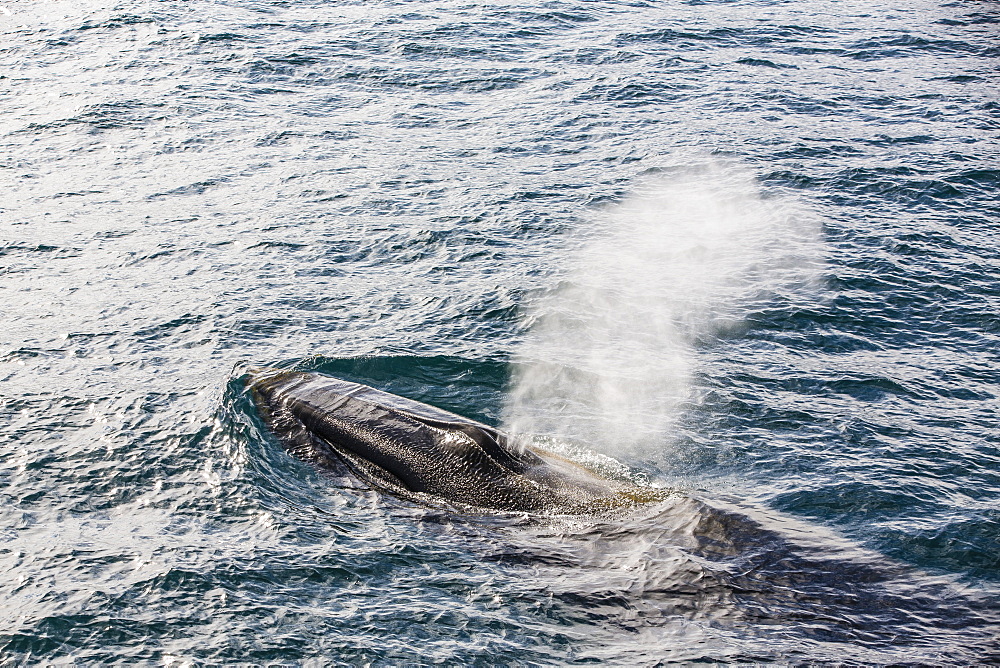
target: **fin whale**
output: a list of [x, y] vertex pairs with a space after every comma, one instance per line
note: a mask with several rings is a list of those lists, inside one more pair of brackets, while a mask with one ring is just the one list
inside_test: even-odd
[[562, 457], [516, 443], [510, 436], [489, 426], [437, 408], [363, 385], [316, 373], [300, 372], [266, 372], [255, 374], [248, 382], [263, 420], [291, 455], [327, 470], [343, 472], [344, 468], [377, 490], [422, 503], [447, 502], [454, 505], [498, 511], [569, 514], [592, 514], [664, 499], [663, 490], [608, 479]]

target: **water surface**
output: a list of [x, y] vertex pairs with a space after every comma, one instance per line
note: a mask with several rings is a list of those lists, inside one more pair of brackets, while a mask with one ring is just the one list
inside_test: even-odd
[[[13, 665], [48, 661], [442, 663], [662, 663], [674, 661], [816, 661], [961, 663], [999, 661], [997, 599], [1000, 590], [1000, 271], [998, 13], [994, 2], [463, 2], [1, 1], [0, 12], [0, 543], [0, 655]], [[620, 462], [636, 475], [677, 494], [632, 516], [611, 518], [467, 517], [413, 506], [322, 475], [289, 458], [261, 423], [242, 381], [251, 366], [295, 367], [338, 375]]]

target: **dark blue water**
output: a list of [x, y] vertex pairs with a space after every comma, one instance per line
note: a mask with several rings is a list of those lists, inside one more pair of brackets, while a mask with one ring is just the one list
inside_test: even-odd
[[[1000, 661], [1000, 166], [1000, 9], [995, 2], [456, 2], [271, 2], [0, 0], [0, 662], [483, 664], [742, 662], [960, 663]], [[386, 498], [356, 483], [331, 480], [287, 456], [261, 421], [242, 384], [253, 365], [309, 369], [359, 381], [526, 434], [592, 463], [608, 456], [672, 496], [629, 516], [608, 518], [466, 517]]]

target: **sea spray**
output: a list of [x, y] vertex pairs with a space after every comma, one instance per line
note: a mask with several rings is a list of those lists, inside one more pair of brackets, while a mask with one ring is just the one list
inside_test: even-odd
[[596, 213], [577, 250], [568, 257], [563, 281], [525, 309], [530, 331], [517, 356], [505, 417], [507, 430], [582, 443], [611, 454], [631, 452], [647, 456], [663, 451], [685, 406], [692, 402], [692, 375], [697, 371], [697, 347], [710, 344], [723, 332], [737, 331], [747, 314], [771, 302], [789, 298], [815, 284], [819, 266], [818, 226], [799, 205], [774, 193], [764, 198], [758, 181], [746, 166], [712, 161], [698, 166], [664, 172], [637, 185], [633, 194], [620, 203]]

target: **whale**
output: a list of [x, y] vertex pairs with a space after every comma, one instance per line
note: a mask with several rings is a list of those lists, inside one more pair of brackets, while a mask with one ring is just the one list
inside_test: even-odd
[[[815, 654], [824, 647], [846, 658], [880, 656], [906, 663], [915, 659], [940, 662], [940, 638], [899, 634], [917, 621], [967, 648], [963, 660], [997, 656], [998, 607], [995, 595], [976, 592], [941, 575], [930, 576], [813, 523], [757, 507], [740, 498], [706, 497], [686, 491], [652, 487], [597, 471], [487, 425], [420, 402], [317, 372], [252, 370], [243, 377], [262, 423], [289, 454], [342, 481], [345, 477], [379, 493], [466, 520], [461, 536], [479, 545], [484, 559], [534, 578], [527, 594], [545, 601], [593, 604], [595, 619], [640, 633], [691, 633], [693, 629], [709, 629], [708, 641], [726, 643], [729, 629], [753, 628], [759, 637], [740, 658], [771, 657], [776, 645], [784, 658], [807, 661], [835, 654]], [[497, 533], [509, 517], [512, 512], [518, 531]], [[433, 511], [433, 526], [452, 526]]]
[[360, 384], [315, 372], [291, 371], [265, 371], [252, 374], [248, 384], [263, 421], [290, 455], [331, 473], [342, 474], [345, 470], [377, 491], [431, 506], [446, 502], [450, 507], [504, 512], [554, 514], [594, 514], [630, 508], [664, 499], [664, 490], [639, 484], [626, 479], [611, 479], [571, 459], [530, 445], [495, 428], [436, 407]]

